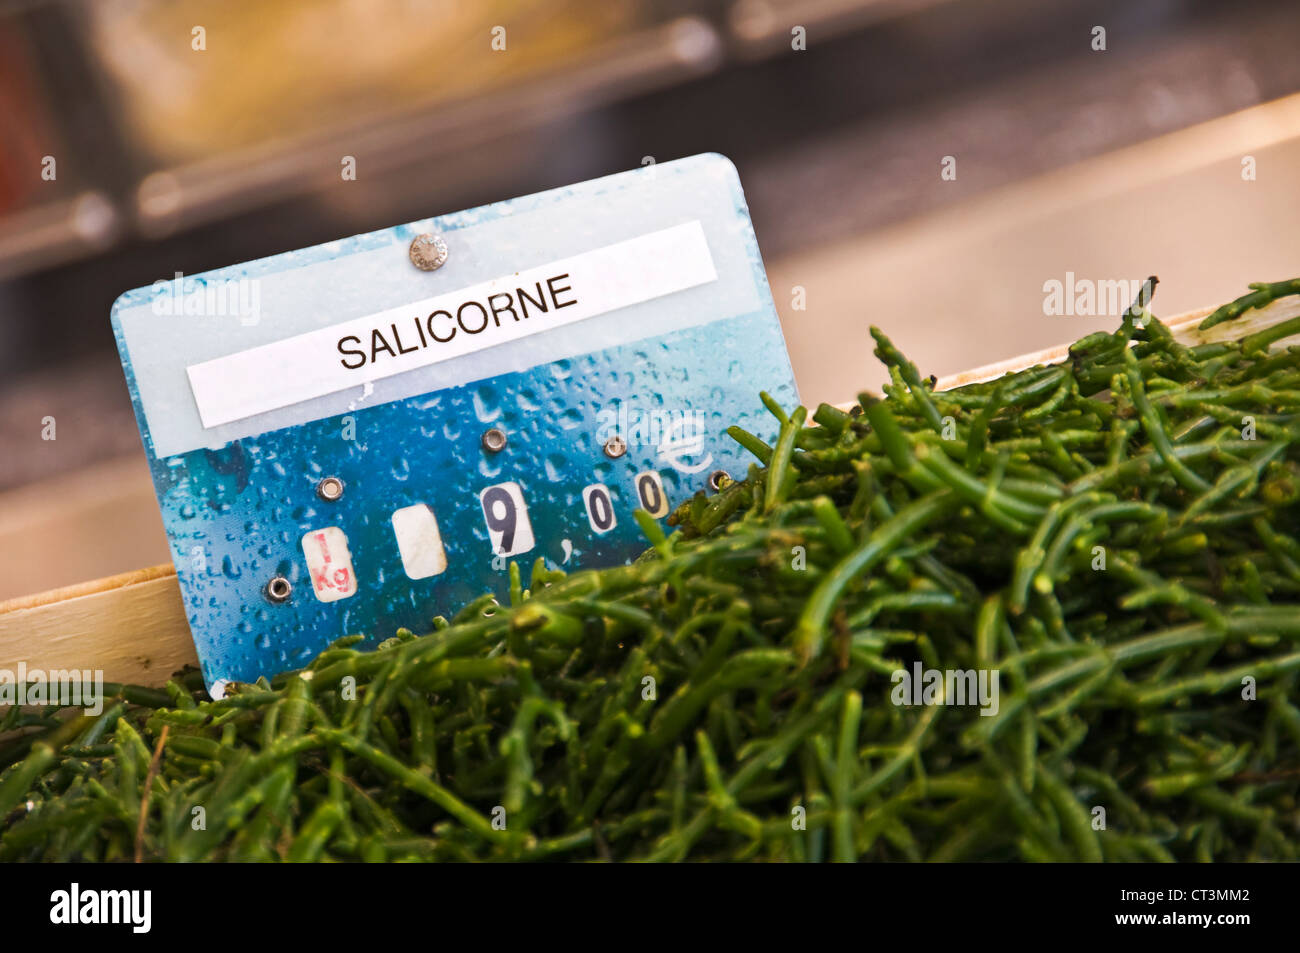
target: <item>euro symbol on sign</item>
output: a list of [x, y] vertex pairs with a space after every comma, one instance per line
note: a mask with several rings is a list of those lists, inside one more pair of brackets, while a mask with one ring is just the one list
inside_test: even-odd
[[[673, 419], [657, 449], [658, 456], [672, 467], [682, 473], [698, 473], [710, 467], [714, 461], [712, 455], [704, 450], [704, 429], [701, 422], [695, 416], [684, 414]], [[700, 462], [693, 464], [689, 463], [687, 458], [697, 457], [703, 453], [704, 457]]]

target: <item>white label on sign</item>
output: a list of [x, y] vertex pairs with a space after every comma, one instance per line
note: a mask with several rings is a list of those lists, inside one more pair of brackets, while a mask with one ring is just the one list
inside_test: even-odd
[[612, 530], [616, 525], [616, 519], [613, 509], [612, 500], [608, 488], [601, 484], [593, 484], [584, 488], [582, 493], [590, 525], [594, 532], [602, 534]]
[[391, 520], [406, 575], [412, 579], [426, 578], [440, 574], [447, 569], [448, 563], [435, 514], [427, 504], [418, 504], [394, 510]]
[[701, 223], [697, 220], [388, 310], [189, 366], [186, 370], [204, 428], [210, 428], [426, 366], [717, 280], [717, 274]]
[[517, 483], [509, 482], [485, 488], [479, 496], [494, 554], [498, 556], [511, 556], [530, 551], [534, 546], [535, 540], [521, 489]]
[[356, 593], [357, 586], [346, 535], [339, 527], [328, 527], [321, 530], [311, 531], [302, 537], [302, 546], [316, 597], [323, 602], [331, 602], [350, 597]]
[[670, 509], [668, 499], [660, 476], [657, 471], [645, 471], [635, 476], [635, 484], [641, 507], [649, 513], [652, 517], [657, 518], [667, 515]]

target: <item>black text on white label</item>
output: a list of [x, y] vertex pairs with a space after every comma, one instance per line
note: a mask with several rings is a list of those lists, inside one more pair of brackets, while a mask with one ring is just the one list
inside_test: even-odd
[[583, 497], [589, 522], [593, 531], [598, 534], [603, 534], [613, 529], [617, 523], [613, 508], [612, 498], [607, 487], [602, 484], [593, 484], [583, 488]]
[[652, 517], [659, 518], [668, 514], [670, 508], [660, 475], [657, 471], [645, 471], [635, 476], [635, 484], [641, 507], [647, 511]]
[[517, 483], [509, 482], [486, 487], [479, 496], [494, 554], [500, 556], [511, 556], [530, 551], [534, 546], [535, 540], [521, 489]]

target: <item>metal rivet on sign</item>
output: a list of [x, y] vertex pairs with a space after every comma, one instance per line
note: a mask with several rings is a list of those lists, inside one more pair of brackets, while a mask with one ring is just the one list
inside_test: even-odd
[[410, 245], [409, 256], [412, 263], [421, 270], [428, 271], [433, 271], [441, 267], [446, 261], [448, 257], [448, 247], [445, 241], [440, 235], [425, 233], [415, 237]]
[[711, 490], [716, 491], [720, 490], [725, 482], [732, 482], [728, 473], [723, 470], [715, 470], [710, 475], [708, 479], [708, 485]]
[[627, 452], [627, 444], [621, 436], [616, 434], [607, 439], [604, 445], [604, 453], [609, 457], [615, 459], [622, 457]]
[[482, 434], [482, 445], [485, 450], [491, 453], [496, 453], [501, 451], [507, 445], [507, 435], [502, 429], [493, 427]]
[[288, 579], [282, 576], [274, 576], [267, 584], [265, 588], [266, 598], [275, 603], [283, 603], [288, 600], [292, 592], [292, 586]]
[[338, 500], [343, 495], [344, 485], [342, 481], [337, 477], [329, 476], [320, 480], [317, 486], [316, 491], [319, 497], [326, 502], [333, 502]]

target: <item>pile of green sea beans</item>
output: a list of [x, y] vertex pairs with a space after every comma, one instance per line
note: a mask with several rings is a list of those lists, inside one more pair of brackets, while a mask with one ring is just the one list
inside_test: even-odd
[[[1300, 858], [1300, 710], [1294, 701], [1300, 664], [1300, 349], [1269, 346], [1300, 329], [1297, 319], [1237, 341], [1183, 347], [1143, 305], [1129, 310], [1118, 331], [1082, 338], [1064, 362], [941, 393], [874, 330], [892, 379], [885, 400], [865, 395], [850, 414], [822, 405], [812, 417], [767, 403], [781, 426], [774, 446], [733, 428], [732, 434], [759, 459], [746, 478], [684, 502], [664, 527], [639, 512], [651, 548], [633, 565], [567, 575], [538, 562], [525, 590], [515, 565], [508, 600], [484, 596], [423, 637], [404, 632], [370, 652], [345, 638], [301, 671], [236, 687], [221, 701], [209, 701], [193, 671], [156, 690], [118, 685], [100, 716], [11, 709], [0, 724], [0, 860], [1280, 860]], [[1001, 693], [995, 715], [941, 693], [931, 704], [895, 704], [893, 674], [920, 662], [924, 669], [998, 672]], [[1299, 281], [1260, 286], [1205, 321], [1211, 326], [1300, 289]]]

